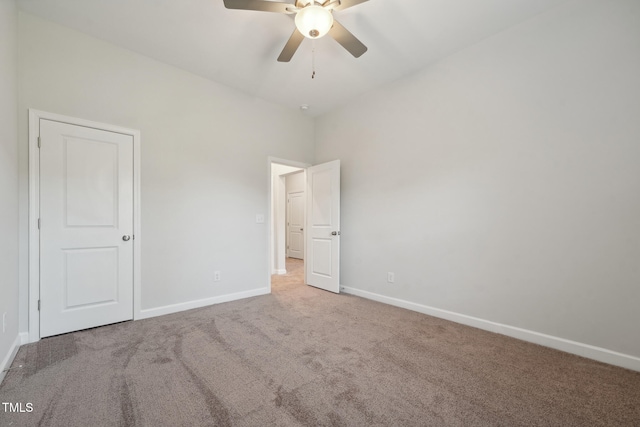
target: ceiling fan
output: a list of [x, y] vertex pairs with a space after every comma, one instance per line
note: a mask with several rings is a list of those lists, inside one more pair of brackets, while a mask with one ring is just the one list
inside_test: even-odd
[[359, 57], [367, 51], [367, 47], [337, 21], [333, 17], [332, 11], [340, 11], [369, 0], [326, 0], [322, 2], [315, 0], [295, 0], [295, 4], [277, 1], [261, 0], [224, 0], [225, 8], [282, 13], [294, 15], [296, 28], [284, 47], [284, 48], [277, 60], [281, 62], [289, 62], [302, 42], [305, 38], [316, 39], [328, 34], [355, 57]]

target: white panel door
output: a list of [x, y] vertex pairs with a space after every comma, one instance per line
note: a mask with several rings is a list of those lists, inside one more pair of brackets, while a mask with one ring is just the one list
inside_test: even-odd
[[293, 258], [304, 259], [304, 192], [293, 192], [288, 194], [287, 201], [287, 245], [288, 247], [287, 256]]
[[44, 337], [132, 319], [133, 315], [133, 136], [42, 119], [40, 123], [40, 221], [40, 336]]
[[333, 292], [339, 293], [340, 227], [340, 161], [337, 160], [307, 168], [307, 177], [306, 256], [306, 283], [313, 286]]

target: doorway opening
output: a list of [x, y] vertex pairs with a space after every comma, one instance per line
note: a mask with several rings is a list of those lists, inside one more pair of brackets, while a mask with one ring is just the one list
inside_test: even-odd
[[[313, 166], [291, 161], [269, 158], [269, 208], [270, 218], [269, 222], [268, 255], [269, 287], [271, 292], [272, 275], [287, 275], [286, 259], [304, 259], [304, 275], [301, 283], [336, 293], [340, 291], [340, 159], [335, 160]], [[292, 182], [287, 188], [287, 180], [293, 182], [302, 178], [304, 194], [300, 194], [300, 187]], [[287, 204], [293, 205], [300, 204], [298, 211], [295, 206], [287, 219]], [[293, 220], [295, 215], [302, 217]]]
[[291, 286], [304, 284], [305, 270], [305, 222], [306, 170], [307, 164], [278, 159], [270, 159], [271, 182], [270, 213], [271, 213], [269, 246], [271, 255], [269, 269], [271, 287]]

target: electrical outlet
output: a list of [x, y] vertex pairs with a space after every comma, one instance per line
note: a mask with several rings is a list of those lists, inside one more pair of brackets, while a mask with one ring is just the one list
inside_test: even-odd
[[221, 280], [221, 272], [219, 271], [215, 271], [214, 274], [214, 282], [217, 282]]
[[388, 272], [387, 275], [387, 279], [388, 283], [394, 283], [395, 279], [395, 274], [392, 272]]

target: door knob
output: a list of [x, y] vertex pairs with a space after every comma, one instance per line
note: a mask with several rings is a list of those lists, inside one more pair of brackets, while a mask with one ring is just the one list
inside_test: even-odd
[[333, 236], [340, 235], [340, 231], [332, 231], [331, 234]]
[[303, 228], [300, 228], [300, 231], [303, 231]]
[[129, 241], [131, 237], [128, 235], [124, 235], [122, 238], [123, 241]]

